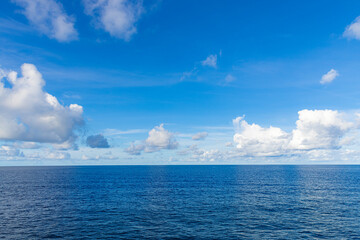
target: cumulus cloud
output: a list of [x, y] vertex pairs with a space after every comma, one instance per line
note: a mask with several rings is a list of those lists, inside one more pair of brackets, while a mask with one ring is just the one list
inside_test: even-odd
[[110, 147], [107, 140], [102, 134], [100, 134], [96, 135], [88, 136], [86, 140], [86, 144], [92, 148], [108, 148]]
[[337, 71], [333, 69], [331, 69], [331, 70], [322, 76], [320, 83], [322, 84], [331, 83], [335, 78], [339, 76], [339, 75], [338, 71]]
[[290, 154], [295, 154], [316, 149], [336, 149], [341, 147], [345, 136], [350, 130], [356, 127], [354, 123], [344, 120], [344, 116], [337, 111], [329, 110], [303, 110], [298, 112], [299, 118], [296, 123], [296, 128], [289, 133], [277, 127], [272, 127], [264, 128], [256, 124], [248, 124], [243, 117], [238, 117], [233, 121], [237, 131], [233, 138], [236, 148], [241, 152], [243, 156], [278, 156]]
[[217, 55], [215, 54], [213, 55], [209, 55], [205, 60], [201, 62], [203, 66], [207, 66], [215, 68], [217, 67]]
[[289, 135], [285, 132], [280, 129], [275, 127], [263, 128], [256, 124], [249, 124], [241, 117], [234, 120], [234, 124], [239, 124], [238, 126], [239, 132], [234, 135], [234, 141], [238, 149], [241, 149], [244, 155], [269, 156], [275, 155], [279, 155], [283, 153], [285, 149], [284, 148], [287, 144], [289, 140]]
[[351, 24], [347, 26], [344, 33], [343, 32], [343, 36], [348, 38], [351, 39], [355, 39], [360, 40], [360, 16], [356, 18]]
[[94, 17], [95, 22], [102, 28], [112, 36], [122, 39], [126, 40], [126, 41], [130, 40], [131, 36], [137, 32], [136, 23], [139, 19], [143, 11], [142, 1], [138, 1], [136, 2], [128, 0], [83, 0], [85, 8], [85, 13]]
[[208, 133], [206, 132], [200, 132], [198, 133], [197, 133], [194, 135], [192, 137], [193, 140], [204, 140], [208, 135]]
[[150, 153], [150, 152], [154, 152], [159, 151], [163, 149], [175, 149], [178, 147], [178, 143], [175, 138], [173, 133], [170, 132], [163, 127], [163, 124], [159, 124], [161, 125], [155, 127], [150, 131], [147, 139], [141, 143], [140, 144], [136, 144], [132, 143], [130, 147], [124, 150], [126, 152], [132, 155], [137, 155], [141, 154], [142, 151]]
[[16, 72], [9, 72], [7, 80], [11, 87], [5, 87], [4, 81], [0, 78], [0, 140], [14, 140], [34, 142], [60, 144], [67, 144], [68, 147], [72, 146], [76, 138], [74, 131], [83, 124], [83, 108], [75, 103], [68, 106], [61, 105], [56, 98], [43, 90], [45, 83], [41, 74], [33, 64], [23, 64], [21, 67], [22, 77], [18, 77]]
[[15, 3], [24, 9], [23, 13], [27, 18], [31, 24], [32, 24], [41, 32], [49, 37], [57, 40], [60, 42], [68, 42], [74, 40], [78, 38], [78, 34], [74, 27], [74, 19], [66, 14], [61, 4], [54, 0], [11, 0]]

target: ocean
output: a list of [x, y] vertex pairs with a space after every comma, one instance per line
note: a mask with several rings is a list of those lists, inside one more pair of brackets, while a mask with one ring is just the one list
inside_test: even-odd
[[270, 166], [91, 166], [57, 167], [0, 167], [0, 239], [183, 239], [360, 239], [360, 166], [292, 166], [272, 165]]

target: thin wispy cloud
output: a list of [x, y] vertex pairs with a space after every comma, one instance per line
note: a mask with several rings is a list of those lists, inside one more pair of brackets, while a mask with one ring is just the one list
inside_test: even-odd
[[208, 66], [213, 68], [217, 68], [217, 54], [213, 54], [215, 55], [210, 55], [203, 61], [200, 63], [204, 66]]
[[61, 3], [57, 1], [53, 0], [13, 0], [11, 1], [23, 8], [22, 12], [26, 17], [29, 21], [37, 30], [46, 35], [50, 38], [58, 40], [60, 42], [67, 42], [78, 39], [78, 33], [74, 26], [75, 22], [75, 19], [67, 14], [64, 9]]
[[104, 131], [104, 135], [109, 136], [115, 136], [124, 135], [135, 134], [144, 133], [148, 131], [149, 130], [143, 129], [131, 129], [127, 130], [111, 129], [105, 129]]
[[233, 75], [229, 74], [227, 76], [226, 74], [225, 81], [226, 83], [230, 83], [235, 81], [236, 79]]
[[192, 136], [192, 139], [197, 141], [198, 140], [204, 140], [208, 135], [208, 133], [206, 132], [199, 132]]
[[338, 71], [334, 70], [336, 69], [331, 69], [331, 70], [322, 76], [320, 83], [322, 84], [326, 84], [330, 83], [336, 79], [339, 75]]

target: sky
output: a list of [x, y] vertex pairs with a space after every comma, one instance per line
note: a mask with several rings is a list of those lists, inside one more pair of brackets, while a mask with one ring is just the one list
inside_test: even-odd
[[332, 0], [307, 1], [263, 0], [249, 1], [99, 0], [3, 0], [0, 5], [0, 165], [62, 165], [217, 164], [360, 164], [360, 2], [355, 0], [342, 1]]

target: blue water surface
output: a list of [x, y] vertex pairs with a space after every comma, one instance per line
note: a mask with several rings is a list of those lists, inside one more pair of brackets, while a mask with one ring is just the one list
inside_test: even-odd
[[48, 239], [52, 238], [73, 239], [299, 239], [360, 239], [360, 166], [87, 166], [83, 167], [0, 167], [0, 239]]

